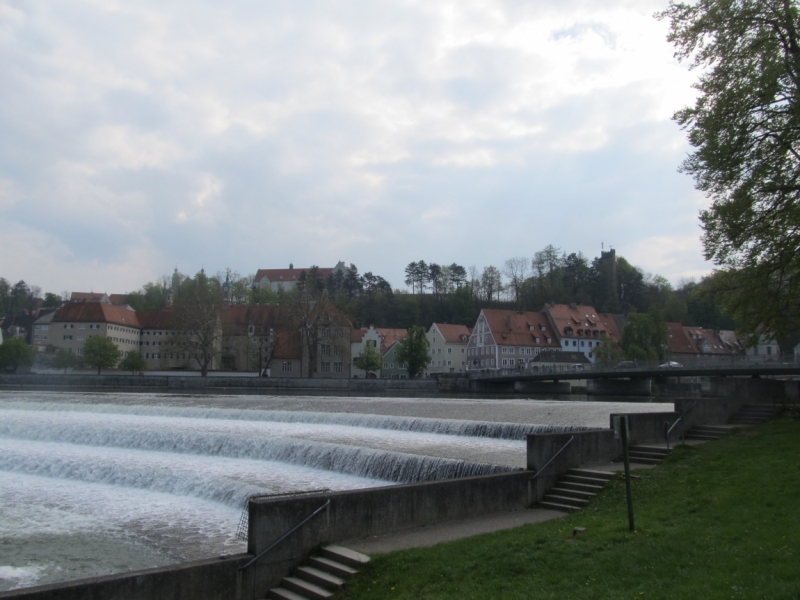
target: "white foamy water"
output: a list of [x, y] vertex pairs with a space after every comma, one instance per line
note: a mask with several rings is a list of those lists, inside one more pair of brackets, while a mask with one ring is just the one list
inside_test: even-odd
[[[576, 430], [600, 422], [621, 405], [602, 407], [595, 403], [565, 407], [551, 403], [421, 400], [208, 396], [199, 397], [144, 394], [6, 393], [0, 393], [0, 590], [203, 558], [244, 549], [244, 543], [235, 537], [242, 507], [252, 494], [279, 494], [318, 489], [341, 490], [507, 471], [525, 466], [525, 434], [534, 432]], [[565, 411], [574, 417], [558, 420], [553, 411]]]

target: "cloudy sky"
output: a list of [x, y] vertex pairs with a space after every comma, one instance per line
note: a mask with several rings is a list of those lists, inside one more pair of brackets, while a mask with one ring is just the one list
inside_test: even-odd
[[402, 287], [404, 266], [413, 260], [499, 267], [511, 256], [531, 256], [547, 244], [595, 257], [605, 243], [645, 270], [676, 281], [710, 271], [702, 256], [697, 214], [708, 202], [676, 168], [690, 148], [670, 116], [693, 99], [693, 74], [675, 60], [665, 39], [667, 24], [652, 18], [667, 0], [500, 0], [343, 2], [263, 0], [231, 3], [172, 0], [72, 0], [0, 0], [0, 276], [41, 286], [45, 290], [129, 292], [177, 267], [184, 273], [233, 269], [245, 275], [261, 268], [353, 263]]

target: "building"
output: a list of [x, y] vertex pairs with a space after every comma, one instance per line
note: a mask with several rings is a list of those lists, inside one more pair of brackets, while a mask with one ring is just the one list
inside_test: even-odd
[[[259, 269], [256, 273], [253, 284], [261, 288], [269, 287], [272, 291], [277, 293], [281, 289], [286, 292], [291, 291], [296, 285], [303, 272], [307, 275], [311, 268], [295, 268], [291, 263], [288, 269]], [[339, 273], [343, 276], [347, 275], [348, 270], [343, 262], [339, 261], [334, 268], [323, 268], [317, 267], [317, 272], [320, 278], [325, 280], [331, 275]]]
[[589, 367], [591, 363], [584, 353], [579, 351], [543, 351], [534, 357], [528, 368], [534, 373], [569, 372], [581, 371]]
[[745, 349], [745, 354], [751, 362], [754, 358], [758, 361], [763, 360], [768, 361], [775, 360], [779, 360], [780, 354], [780, 348], [777, 342], [769, 336], [765, 335], [760, 335], [756, 345]]
[[[350, 354], [350, 371], [353, 378], [363, 378], [367, 377], [367, 373], [353, 365], [353, 361], [362, 351], [366, 346], [370, 346], [378, 351], [382, 358], [392, 345], [407, 335], [407, 330], [400, 328], [375, 328], [371, 324], [368, 328], [353, 329], [351, 333]], [[376, 377], [384, 377], [384, 368], [380, 371], [371, 373]], [[392, 373], [396, 374], [392, 368]]]
[[39, 352], [44, 352], [51, 343], [52, 332], [50, 331], [52, 323], [56, 310], [49, 310], [47, 311], [40, 311], [39, 316], [33, 323], [33, 327], [32, 346], [36, 347]]
[[399, 362], [396, 357], [396, 352], [399, 347], [399, 340], [392, 343], [386, 350], [382, 357], [383, 363], [383, 367], [381, 371], [381, 378], [386, 379], [408, 379], [408, 364]]
[[592, 306], [572, 304], [553, 304], [549, 303], [544, 306], [544, 311], [552, 325], [563, 351], [578, 351], [583, 352], [590, 362], [594, 363], [597, 357], [597, 347], [605, 340], [619, 342], [621, 338], [614, 316], [610, 314], [598, 313]]
[[111, 302], [109, 297], [106, 293], [80, 292], [72, 292], [69, 301], [70, 303], [87, 302], [98, 302], [106, 304], [110, 304]]
[[466, 349], [468, 370], [514, 368], [525, 369], [536, 356], [543, 351], [560, 351], [561, 347], [555, 332], [546, 314], [542, 312], [528, 312], [493, 309], [483, 309], [480, 314], [472, 331]]
[[742, 355], [742, 347], [740, 342], [733, 343], [729, 332], [723, 336], [721, 332], [712, 329], [690, 326], [684, 326], [679, 323], [667, 323], [668, 333], [668, 349], [671, 358], [678, 362], [691, 360], [716, 361], [729, 360], [733, 357]]
[[94, 336], [107, 337], [113, 341], [124, 357], [131, 351], [140, 351], [141, 329], [136, 312], [128, 307], [120, 307], [99, 301], [67, 303], [54, 313], [50, 323], [48, 332], [50, 344], [57, 350], [62, 348], [82, 356], [84, 342]]
[[426, 369], [426, 374], [457, 373], [465, 373], [467, 361], [466, 353], [472, 329], [463, 325], [433, 323], [427, 333], [427, 338], [430, 345], [431, 362]]

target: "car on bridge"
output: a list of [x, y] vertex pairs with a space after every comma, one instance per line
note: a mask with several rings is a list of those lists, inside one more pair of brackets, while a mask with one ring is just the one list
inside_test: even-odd
[[664, 369], [673, 368], [683, 368], [683, 365], [677, 362], [673, 361], [669, 361], [665, 363], [660, 365], [659, 364], [659, 368], [666, 368]]
[[613, 370], [627, 370], [634, 369], [638, 368], [636, 361], [622, 361], [615, 366]]

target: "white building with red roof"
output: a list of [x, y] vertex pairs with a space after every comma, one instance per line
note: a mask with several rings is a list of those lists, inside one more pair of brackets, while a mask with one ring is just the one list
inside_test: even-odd
[[466, 373], [467, 356], [466, 351], [472, 331], [468, 326], [442, 323], [433, 323], [427, 333], [427, 338], [430, 345], [431, 361], [424, 372], [428, 374], [455, 373]]
[[[312, 267], [304, 268], [297, 268], [291, 263], [288, 269], [259, 269], [256, 274], [253, 283], [261, 288], [269, 287], [273, 292], [277, 292], [281, 289], [286, 292], [291, 291], [297, 285], [302, 273], [308, 274]], [[339, 261], [335, 267], [329, 268], [316, 267], [319, 277], [324, 280], [336, 272], [340, 272], [342, 276], [346, 275], [348, 269], [342, 261]]]
[[572, 304], [555, 304], [547, 303], [544, 308], [544, 313], [548, 316], [560, 344], [562, 351], [582, 352], [593, 364], [597, 357], [597, 348], [603, 340], [620, 341], [621, 336], [612, 314], [598, 313], [592, 306]]

